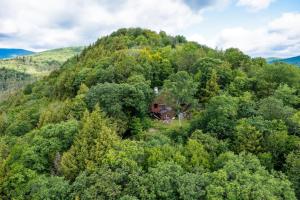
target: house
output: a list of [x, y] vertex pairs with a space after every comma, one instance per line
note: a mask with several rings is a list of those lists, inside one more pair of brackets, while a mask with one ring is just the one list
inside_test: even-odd
[[151, 106], [151, 111], [152, 115], [158, 119], [164, 120], [168, 120], [171, 119], [176, 116], [176, 112], [169, 106], [165, 104], [157, 102], [153, 102]]
[[[150, 108], [150, 111], [153, 116], [154, 117], [161, 120], [169, 120], [174, 118], [177, 114], [174, 108], [171, 105], [170, 99], [169, 101], [170, 96], [168, 93], [164, 92], [158, 92], [158, 88], [154, 88], [154, 92], [156, 95], [156, 96], [153, 101]], [[187, 117], [187, 112], [190, 107], [190, 105], [186, 104], [182, 104], [180, 105], [181, 109], [181, 113], [180, 113], [183, 118]]]
[[167, 101], [166, 100], [167, 97], [166, 94], [158, 94], [158, 92], [155, 92], [157, 95], [154, 99], [151, 105], [150, 111], [155, 118], [162, 120], [169, 120], [175, 117], [176, 115], [176, 113], [172, 107], [168, 105]]

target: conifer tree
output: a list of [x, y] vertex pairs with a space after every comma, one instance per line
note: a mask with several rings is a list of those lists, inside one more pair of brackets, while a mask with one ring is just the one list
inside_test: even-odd
[[109, 150], [118, 139], [118, 138], [114, 130], [110, 128], [107, 121], [101, 112], [99, 107], [97, 105], [95, 109], [92, 113], [85, 112], [83, 119], [83, 126], [78, 136], [70, 150], [63, 155], [61, 164], [61, 168], [65, 176], [71, 179], [75, 178], [81, 171], [86, 170], [92, 170], [101, 165], [102, 164], [102, 160], [107, 151]]
[[206, 87], [202, 90], [203, 96], [201, 97], [201, 101], [205, 102], [211, 98], [217, 95], [220, 89], [219, 85], [218, 84], [218, 77], [217, 73], [215, 69], [212, 69], [211, 73], [210, 78], [206, 83]]

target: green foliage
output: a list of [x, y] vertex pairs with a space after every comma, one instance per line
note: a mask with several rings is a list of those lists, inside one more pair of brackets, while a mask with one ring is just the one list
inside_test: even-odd
[[290, 119], [291, 121], [292, 131], [291, 129], [292, 133], [294, 133], [298, 136], [300, 136], [300, 111], [296, 112]]
[[246, 55], [238, 49], [233, 48], [229, 48], [224, 52], [224, 56], [225, 60], [226, 60], [235, 68], [245, 67], [245, 66], [250, 60], [249, 56]]
[[192, 129], [201, 129], [206, 132], [213, 133], [220, 138], [224, 138], [229, 137], [233, 130], [232, 128], [235, 126], [238, 109], [238, 99], [227, 95], [222, 95], [220, 96], [215, 96], [209, 101], [205, 111], [201, 113], [197, 118], [196, 116], [192, 124]]
[[289, 105], [292, 106], [296, 105], [300, 103], [300, 98], [296, 95], [297, 90], [288, 86], [289, 85], [283, 84], [285, 85], [280, 85], [275, 92], [274, 95], [275, 98], [282, 100], [285, 105]]
[[146, 115], [150, 102], [152, 96], [152, 92], [150, 88], [149, 84], [145, 83], [143, 79], [135, 82], [118, 84], [112, 83], [99, 84], [91, 88], [86, 96], [86, 102], [89, 108], [93, 108], [97, 104], [99, 104], [105, 113], [112, 117], [124, 119], [126, 120], [131, 116], [143, 117]]
[[296, 67], [281, 63], [276, 63], [278, 64], [267, 65], [262, 69], [254, 71], [252, 75], [256, 76], [255, 91], [259, 97], [265, 97], [273, 94], [280, 84], [286, 84], [290, 87], [291, 87], [299, 89], [299, 81], [297, 81], [300, 77], [299, 71]]
[[258, 113], [266, 119], [270, 120], [275, 119], [285, 119], [289, 117], [293, 114], [294, 111], [292, 107], [286, 106], [284, 106], [283, 101], [275, 98], [273, 97], [267, 97], [269, 98], [262, 99], [259, 103]]
[[[183, 36], [169, 36], [163, 32], [158, 33], [140, 28], [132, 28], [119, 30], [97, 41], [83, 50], [81, 54], [70, 59], [48, 76], [26, 86], [23, 92], [13, 94], [0, 103], [0, 199], [83, 199], [120, 199], [124, 200], [149, 199], [181, 199], [185, 200], [208, 199], [299, 199], [299, 170], [300, 130], [299, 91], [300, 69], [286, 64], [268, 64], [261, 58], [252, 59], [237, 49], [232, 48], [224, 51], [215, 50], [186, 40]], [[184, 120], [155, 120], [150, 110], [155, 95], [153, 87], [159, 88], [157, 98], [163, 96], [159, 106], [171, 107], [177, 114], [184, 113]], [[2, 75], [2, 80], [14, 78], [23, 79], [23, 75], [13, 72]], [[57, 65], [55, 62], [43, 63], [40, 73]], [[63, 57], [52, 52], [56, 59], [62, 61]]]
[[106, 152], [107, 152], [118, 139], [116, 133], [110, 128], [108, 123], [100, 111], [99, 107], [96, 107], [95, 111], [91, 113], [86, 113], [83, 119], [83, 126], [70, 149], [63, 155], [61, 163], [61, 168], [64, 175], [70, 179], [74, 179], [80, 172], [86, 169], [89, 170], [94, 170], [102, 161]]
[[203, 133], [201, 130], [196, 130], [198, 131], [193, 132], [190, 138], [196, 140], [203, 145], [205, 150], [210, 153], [209, 154], [210, 158], [210, 162], [211, 162], [219, 155], [224, 152], [228, 151], [228, 141], [223, 140], [219, 140], [211, 135]]
[[218, 79], [217, 74], [215, 70], [212, 70], [209, 81], [208, 79], [205, 86], [205, 87], [202, 91], [203, 95], [201, 95], [201, 101], [206, 101], [212, 97], [216, 96], [218, 93], [220, 89], [219, 85], [218, 84]]
[[[0, 100], [5, 99], [5, 97], [14, 92], [16, 89], [21, 88], [25, 85], [30, 83], [34, 81], [36, 79], [29, 74], [12, 69], [8, 69], [3, 67], [1, 68], [0, 69]], [[1, 60], [0, 63], [2, 62]]]
[[72, 199], [82, 199], [86, 200], [101, 199], [106, 199], [111, 200], [116, 199], [120, 197], [121, 191], [120, 183], [122, 180], [122, 174], [117, 172], [112, 171], [109, 169], [101, 168], [96, 170], [96, 172], [92, 173], [83, 172], [77, 177], [75, 181], [72, 185], [72, 194], [71, 192]]
[[173, 104], [178, 114], [181, 111], [182, 105], [187, 105], [194, 104], [195, 100], [193, 97], [195, 95], [196, 91], [196, 84], [187, 72], [183, 71], [180, 71], [175, 74], [171, 75], [168, 80], [165, 81], [164, 86], [164, 90], [169, 93], [171, 98], [170, 100], [172, 105]]
[[291, 188], [291, 184], [285, 177], [281, 175], [271, 174], [266, 171], [263, 167], [261, 167], [259, 162], [254, 156], [241, 154], [243, 155], [235, 156], [229, 160], [224, 162], [222, 167], [209, 175], [209, 184], [206, 189], [207, 193], [207, 199], [276, 199], [280, 198], [287, 199], [296, 199], [295, 194]]
[[141, 199], [177, 199], [179, 195], [178, 193], [179, 193], [177, 189], [179, 187], [180, 181], [181, 176], [184, 174], [184, 170], [179, 166], [171, 162], [167, 162], [165, 163], [161, 163], [156, 167], [154, 168], [150, 168], [149, 171], [141, 181], [141, 185], [138, 189], [140, 196]]
[[233, 137], [234, 139], [235, 149], [237, 153], [244, 151], [250, 152], [256, 154], [258, 154], [262, 149], [261, 145], [262, 139], [262, 133], [257, 130], [254, 126], [250, 125], [247, 121], [242, 119], [238, 123]]
[[70, 186], [67, 180], [66, 182], [62, 177], [53, 176], [49, 177], [43, 176], [39, 176], [35, 179], [31, 180], [28, 184], [29, 184], [31, 189], [30, 191], [30, 195], [28, 195], [27, 199], [38, 200], [42, 199], [49, 200], [67, 200], [71, 198], [69, 198]]
[[202, 170], [206, 168], [209, 168], [209, 155], [207, 151], [205, 150], [203, 145], [195, 140], [192, 139], [188, 141], [186, 148], [186, 156], [188, 159], [188, 167], [189, 167], [193, 170]]
[[298, 200], [300, 196], [300, 153], [298, 152], [291, 152], [287, 157], [286, 171], [287, 175], [292, 183], [293, 183], [296, 193]]

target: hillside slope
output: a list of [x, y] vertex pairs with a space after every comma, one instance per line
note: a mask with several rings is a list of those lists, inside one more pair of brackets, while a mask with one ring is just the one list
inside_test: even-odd
[[23, 56], [27, 55], [34, 54], [34, 52], [22, 49], [16, 49], [4, 48], [0, 48], [0, 59], [6, 59], [13, 58], [19, 56]]
[[31, 83], [47, 75], [51, 72], [60, 68], [60, 67], [65, 61], [78, 54], [82, 51], [83, 47], [71, 47], [67, 48], [63, 48], [46, 51], [27, 56], [19, 56], [15, 58], [10, 59], [0, 60], [0, 101], [6, 98], [11, 94], [22, 88], [29, 83]]
[[0, 101], [6, 99], [17, 91], [19, 91], [17, 90], [24, 87], [24, 86], [33, 82], [37, 79], [29, 74], [17, 71], [12, 69], [0, 68]]
[[[68, 60], [61, 67], [42, 79], [26, 86], [23, 91], [0, 103], [0, 194], [3, 199], [71, 199], [143, 200], [152, 199], [172, 200], [221, 199], [284, 199], [295, 200], [300, 197], [299, 167], [300, 155], [300, 69], [285, 63], [267, 64], [266, 60], [259, 58], [253, 59], [237, 49], [215, 50], [193, 42], [189, 42], [182, 36], [170, 36], [163, 32], [157, 33], [153, 31], [137, 28], [118, 30], [110, 35], [102, 38], [83, 50], [81, 54]], [[151, 107], [162, 108], [157, 114], [162, 120], [153, 119]], [[167, 115], [172, 110], [179, 118]]]
[[65, 48], [55, 49], [34, 54], [34, 55], [25, 56], [21, 56], [11, 59], [0, 60], [0, 68], [2, 68], [13, 69], [21, 72], [30, 74], [34, 76], [43, 76], [47, 75], [52, 71], [57, 69], [66, 61], [70, 58], [74, 56], [79, 54], [82, 51], [83, 47], [68, 47], [70, 48]]

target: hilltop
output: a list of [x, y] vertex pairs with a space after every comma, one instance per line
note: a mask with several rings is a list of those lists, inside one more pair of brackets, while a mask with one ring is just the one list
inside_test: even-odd
[[295, 200], [300, 197], [299, 167], [300, 155], [300, 69], [284, 63], [269, 64], [263, 58], [252, 58], [235, 48], [219, 51], [197, 43], [187, 41], [184, 36], [171, 36], [162, 31], [158, 33], [150, 30], [138, 28], [118, 30], [107, 36], [101, 38], [83, 50], [80, 54], [69, 59], [60, 67], [41, 79], [28, 85], [20, 92], [0, 103], [0, 194], [3, 199], [106, 199], [110, 200], [163, 199], [185, 200], [208, 199], [287, 199]]

